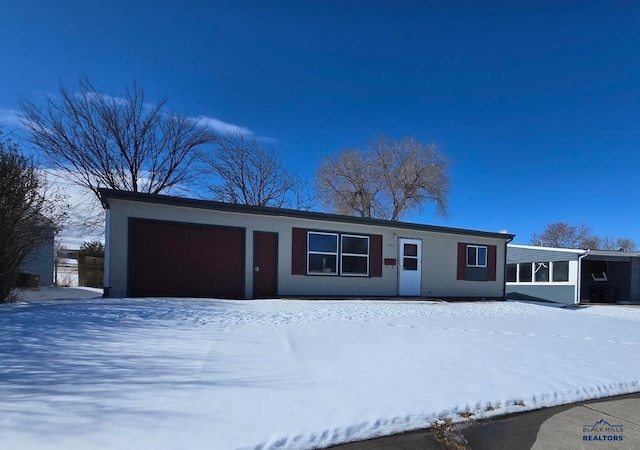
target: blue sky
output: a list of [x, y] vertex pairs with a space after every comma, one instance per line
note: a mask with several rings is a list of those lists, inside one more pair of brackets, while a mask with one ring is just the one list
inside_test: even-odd
[[176, 112], [215, 119], [250, 130], [255, 136], [266, 137], [288, 167], [311, 179], [322, 157], [347, 147], [364, 147], [368, 140], [382, 134], [395, 138], [413, 135], [425, 143], [435, 142], [450, 161], [450, 216], [446, 219], [435, 216], [432, 207], [406, 218], [410, 221], [493, 231], [506, 230], [517, 235], [515, 242], [528, 243], [531, 235], [552, 222], [586, 223], [596, 234], [631, 237], [640, 245], [640, 209], [637, 202], [640, 174], [640, 3], [629, 1], [467, 1], [189, 1], [173, 2], [112, 0], [108, 2], [11, 0], [4, 2], [0, 22], [0, 124], [6, 132], [16, 128], [11, 118], [20, 97], [33, 99], [56, 92], [61, 82], [72, 87], [80, 76], [88, 76], [98, 89], [116, 95], [135, 77], [151, 100], [169, 97], [168, 107]]

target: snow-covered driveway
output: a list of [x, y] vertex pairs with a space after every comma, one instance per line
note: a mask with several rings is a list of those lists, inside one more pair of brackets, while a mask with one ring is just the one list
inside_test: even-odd
[[470, 412], [475, 418], [640, 390], [640, 308], [600, 306], [571, 310], [521, 303], [441, 303], [394, 301], [233, 301], [178, 299], [99, 299], [56, 301], [0, 305], [0, 441], [5, 449], [226, 449], [313, 448], [426, 426], [436, 418], [450, 417], [459, 421]]

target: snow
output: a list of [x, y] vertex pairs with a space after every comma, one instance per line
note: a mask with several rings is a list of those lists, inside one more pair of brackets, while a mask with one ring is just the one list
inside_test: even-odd
[[573, 310], [517, 302], [457, 303], [410, 301], [306, 301], [292, 300], [236, 301], [158, 298], [154, 299], [83, 299], [29, 302], [0, 306], [0, 441], [5, 449], [32, 449], [308, 449], [426, 427], [439, 417], [463, 421], [467, 411], [477, 419], [598, 397], [640, 391], [640, 308], [617, 306], [592, 306]]
[[[94, 298], [102, 297], [103, 292], [103, 288], [80, 287], [40, 286], [36, 289], [27, 288], [15, 290], [15, 292], [20, 300], [25, 301], [33, 301], [57, 299]], [[0, 315], [2, 311], [0, 308]]]

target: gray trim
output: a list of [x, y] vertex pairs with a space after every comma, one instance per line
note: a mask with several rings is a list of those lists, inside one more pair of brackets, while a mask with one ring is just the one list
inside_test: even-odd
[[[509, 244], [513, 241], [513, 236], [512, 238], [505, 242], [504, 245], [504, 249], [502, 265], [503, 271], [504, 271], [503, 276], [503, 299], [507, 300], [506, 299], [507, 291], [506, 273], [508, 253]], [[496, 272], [498, 268], [499, 267], [496, 260]], [[497, 272], [496, 275], [497, 277]]]
[[489, 272], [488, 267], [471, 267], [467, 266], [465, 270], [465, 281], [488, 281], [489, 277]]
[[260, 215], [280, 216], [332, 222], [357, 224], [399, 229], [405, 229], [453, 234], [501, 239], [507, 241], [511, 240], [516, 236], [511, 234], [481, 231], [430, 225], [348, 216], [316, 212], [301, 211], [289, 209], [231, 204], [213, 201], [178, 197], [155, 194], [149, 194], [107, 189], [99, 189], [99, 193], [102, 204], [105, 209], [110, 209], [109, 198], [125, 200], [213, 210]]
[[538, 285], [529, 285], [511, 284], [507, 285], [507, 298], [515, 300], [537, 300], [548, 301], [565, 304], [573, 304], [575, 301], [575, 285], [554, 285], [542, 283]]

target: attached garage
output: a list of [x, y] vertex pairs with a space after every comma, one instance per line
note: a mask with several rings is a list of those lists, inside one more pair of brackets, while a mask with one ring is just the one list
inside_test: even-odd
[[245, 231], [241, 228], [225, 227], [132, 218], [130, 224], [129, 287], [129, 296], [136, 297], [164, 296], [177, 297], [197, 297], [240, 298], [244, 297], [244, 257]]

